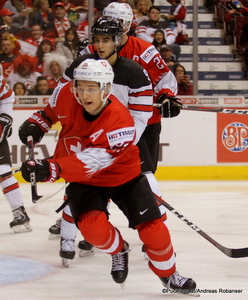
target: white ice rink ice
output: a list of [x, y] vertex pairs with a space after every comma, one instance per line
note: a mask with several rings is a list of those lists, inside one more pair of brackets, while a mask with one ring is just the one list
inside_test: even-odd
[[[62, 203], [63, 191], [51, 199], [41, 203], [33, 204], [30, 197], [30, 184], [21, 184], [21, 188], [28, 214], [31, 220], [32, 232], [18, 234], [14, 234], [9, 227], [9, 223], [12, 219], [11, 209], [1, 193], [0, 196], [0, 299], [9, 300], [16, 300], [23, 299], [27, 300], [80, 299], [121, 299], [130, 300], [143, 299], [147, 300], [160, 299], [190, 299], [191, 296], [168, 294], [162, 292], [163, 288], [159, 280], [149, 269], [141, 251], [141, 242], [138, 237], [137, 232], [128, 228], [126, 219], [112, 202], [110, 206], [110, 221], [119, 228], [125, 240], [129, 243], [132, 250], [130, 253], [129, 274], [123, 290], [113, 281], [110, 274], [111, 262], [111, 257], [99, 251], [92, 257], [81, 258], [77, 255], [68, 268], [62, 267], [59, 255], [59, 240], [48, 240], [48, 229], [60, 215], [54, 212]], [[165, 181], [159, 183], [165, 200], [201, 229], [221, 244], [230, 248], [239, 248], [248, 247], [248, 181]], [[248, 258], [229, 258], [173, 214], [168, 211], [169, 226], [175, 251], [178, 271], [184, 276], [191, 277], [195, 280], [200, 291], [200, 299], [248, 299]], [[63, 183], [38, 184], [38, 194], [49, 194], [60, 188]], [[76, 245], [81, 238], [80, 232], [77, 234]]]

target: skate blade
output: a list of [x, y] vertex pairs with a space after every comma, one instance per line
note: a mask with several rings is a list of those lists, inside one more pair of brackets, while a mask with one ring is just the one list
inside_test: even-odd
[[123, 290], [125, 287], [125, 285], [126, 281], [124, 281], [124, 282], [120, 284], [120, 286]]
[[60, 238], [60, 234], [54, 234], [50, 233], [49, 238], [48, 236], [49, 240], [54, 240]]
[[149, 260], [149, 258], [147, 254], [145, 252], [144, 254], [144, 258], [145, 260]]
[[86, 257], [91, 256], [95, 254], [95, 249], [93, 248], [90, 250], [84, 250], [80, 249], [79, 252], [79, 256], [82, 257]]
[[63, 266], [67, 268], [69, 267], [71, 259], [70, 261], [70, 259], [62, 258], [62, 266]]
[[23, 224], [12, 227], [12, 229], [14, 232], [15, 233], [19, 233], [28, 232], [32, 231], [32, 229], [29, 223], [24, 223], [26, 224]]

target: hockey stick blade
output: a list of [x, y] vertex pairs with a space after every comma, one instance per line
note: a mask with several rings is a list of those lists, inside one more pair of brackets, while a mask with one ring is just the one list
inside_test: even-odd
[[172, 206], [156, 195], [155, 196], [157, 201], [163, 205], [175, 215], [190, 227], [199, 234], [207, 240], [222, 252], [229, 257], [233, 258], [237, 258], [248, 257], [248, 248], [245, 248], [233, 249], [225, 247], [216, 241], [203, 231], [200, 228], [190, 221], [179, 212], [175, 209]]
[[55, 192], [47, 195], [39, 196], [41, 198], [39, 198], [34, 202], [37, 203], [42, 202], [47, 200], [51, 198], [62, 190], [66, 188], [67, 187], [69, 183], [67, 183], [64, 185]]

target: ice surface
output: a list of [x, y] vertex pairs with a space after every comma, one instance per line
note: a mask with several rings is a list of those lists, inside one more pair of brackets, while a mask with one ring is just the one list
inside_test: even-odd
[[[49, 240], [48, 229], [60, 215], [54, 212], [62, 203], [63, 192], [42, 203], [33, 204], [30, 198], [30, 184], [20, 184], [27, 211], [31, 219], [32, 232], [18, 234], [14, 234], [9, 227], [9, 223], [12, 219], [11, 209], [1, 193], [0, 198], [0, 299], [9, 300], [16, 300], [23, 299], [27, 300], [80, 299], [123, 299], [127, 300], [144, 299], [190, 299], [190, 296], [167, 294], [162, 293], [163, 287], [158, 279], [149, 269], [141, 251], [142, 244], [139, 239], [136, 231], [128, 228], [126, 219], [114, 204], [110, 205], [110, 219], [113, 224], [118, 227], [132, 249], [130, 253], [129, 274], [123, 290], [113, 281], [110, 274], [111, 258], [107, 255], [97, 250], [95, 256], [80, 258], [77, 253], [69, 268], [62, 267], [59, 255], [59, 239]], [[248, 247], [248, 181], [165, 181], [159, 183], [164, 199], [191, 221], [222, 245], [232, 248]], [[176, 254], [177, 268], [182, 275], [193, 278], [201, 292], [201, 299], [248, 299], [248, 258], [229, 258], [185, 224], [170, 212], [168, 212], [169, 226]], [[49, 194], [60, 188], [63, 183], [48, 184], [38, 184], [38, 194]], [[227, 293], [227, 290], [243, 290], [239, 293]], [[76, 244], [81, 238], [80, 232], [77, 234]]]

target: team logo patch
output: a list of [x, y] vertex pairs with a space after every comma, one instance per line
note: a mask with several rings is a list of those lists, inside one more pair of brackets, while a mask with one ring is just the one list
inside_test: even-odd
[[111, 132], [107, 133], [107, 137], [109, 144], [111, 147], [116, 146], [120, 147], [121, 146], [126, 142], [129, 142], [133, 140], [134, 138], [135, 132], [135, 128], [133, 127], [126, 127], [128, 128], [123, 128], [119, 130], [115, 130]]
[[248, 147], [248, 127], [244, 124], [239, 122], [235, 122], [227, 125], [224, 129], [222, 133], [222, 142], [225, 148], [232, 152], [241, 152], [247, 149]]

